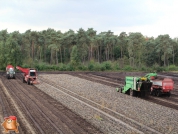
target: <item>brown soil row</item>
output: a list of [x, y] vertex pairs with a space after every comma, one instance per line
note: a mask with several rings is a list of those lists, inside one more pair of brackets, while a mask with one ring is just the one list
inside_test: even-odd
[[[28, 84], [22, 82], [22, 76], [19, 72], [19, 74], [17, 74], [16, 79], [6, 79], [5, 75], [2, 75], [1, 78], [3, 84], [10, 95], [11, 99], [7, 97], [7, 96], [4, 92], [4, 91], [1, 84], [0, 96], [0, 100], [2, 107], [1, 113], [3, 117], [12, 115], [16, 116], [20, 125], [19, 128], [19, 133], [23, 133], [25, 134], [32, 133], [30, 130], [31, 127], [35, 133], [74, 133], [78, 134], [91, 133], [101, 133], [101, 132], [89, 123], [83, 119], [78, 115], [77, 115], [57, 101], [34, 86], [32, 85], [26, 85]], [[23, 117], [18, 113], [17, 109], [12, 101], [13, 99], [16, 104], [17, 104], [18, 108], [23, 113]], [[27, 123], [23, 123], [25, 119]]]

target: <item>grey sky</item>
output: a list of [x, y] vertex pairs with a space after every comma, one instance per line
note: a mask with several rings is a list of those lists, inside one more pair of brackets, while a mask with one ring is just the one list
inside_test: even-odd
[[159, 35], [169, 34], [173, 38], [178, 36], [176, 24], [178, 24], [178, 20], [176, 17], [178, 12], [177, 8], [178, 2], [175, 0], [0, 0], [0, 30], [7, 29], [9, 32], [18, 31], [22, 33], [29, 29], [36, 31], [40, 31], [45, 30], [49, 28], [53, 28], [56, 30], [60, 30], [63, 32], [67, 31], [70, 29], [77, 31], [80, 27], [86, 30], [89, 28], [93, 28], [98, 33], [110, 30], [115, 34], [118, 35], [122, 32], [140, 32], [146, 36], [152, 36], [156, 37]]

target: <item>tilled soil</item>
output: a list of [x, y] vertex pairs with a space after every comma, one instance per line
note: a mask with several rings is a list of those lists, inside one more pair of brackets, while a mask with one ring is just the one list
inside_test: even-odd
[[[143, 76], [147, 73], [139, 72], [119, 72], [115, 73], [111, 72], [88, 72], [86, 73], [82, 73], [74, 74], [69, 73], [70, 75], [80, 77], [78, 78], [86, 79], [91, 81], [96, 82], [113, 87], [116, 89], [117, 88], [123, 87], [123, 86], [125, 82], [125, 76]], [[160, 97], [151, 96], [151, 95], [145, 98], [143, 96], [142, 99], [148, 100], [148, 101], [156, 103], [160, 105], [164, 106], [178, 110], [178, 84], [177, 86], [178, 80], [178, 76], [174, 75], [171, 73], [159, 73], [157, 79], [161, 79], [161, 80], [165, 78], [166, 77], [172, 78], [174, 81], [174, 89], [171, 93], [171, 97], [167, 97], [167, 95], [163, 95]]]
[[[178, 125], [177, 119], [178, 115], [176, 109], [177, 105], [172, 106], [173, 109], [167, 108], [161, 105], [168, 100], [166, 99], [158, 98], [157, 100], [152, 99], [154, 103], [148, 105], [146, 101], [140, 99], [141, 102], [134, 103], [132, 102], [140, 98], [132, 98], [123, 94], [117, 93], [114, 88], [121, 85], [119, 84], [124, 84], [124, 80], [125, 76], [143, 76], [147, 73], [137, 72], [122, 72], [118, 73], [106, 72], [41, 72], [40, 74], [46, 74], [46, 78], [49, 80], [42, 85], [43, 81], [36, 87], [32, 85], [27, 85], [27, 83], [22, 83], [22, 76], [19, 72], [16, 79], [11, 79], [7, 80], [4, 73], [1, 74], [0, 81], [0, 114], [1, 124], [4, 120], [2, 119], [11, 115], [15, 115], [19, 124], [19, 133], [29, 134], [46, 133], [55, 134], [62, 133], [66, 134], [73, 133], [79, 134], [92, 133], [142, 133], [175, 133], [178, 131], [176, 126]], [[62, 92], [58, 92], [56, 88], [50, 88], [52, 86], [62, 85], [68, 89], [75, 92], [80, 96], [86, 97], [96, 103], [100, 104], [99, 109], [107, 111], [107, 108], [111, 108], [111, 111], [105, 114], [93, 109], [87, 108], [88, 104], [79, 103], [75, 101], [75, 98], [71, 99], [62, 95]], [[82, 78], [72, 84], [72, 78], [68, 77], [66, 82], [56, 76], [56, 79], [52, 74], [68, 74]], [[168, 99], [177, 103], [178, 87], [176, 84], [172, 96]], [[178, 82], [177, 75], [168, 73], [162, 73], [159, 77], [172, 77], [177, 85]], [[90, 88], [86, 87], [88, 82], [83, 81], [84, 78], [93, 82], [88, 85]], [[96, 88], [97, 83], [101, 83], [97, 90], [97, 94], [93, 89]], [[122, 119], [123, 115], [128, 117], [127, 121]], [[116, 118], [112, 111], [118, 112]], [[136, 106], [136, 110], [132, 109], [132, 106]], [[124, 105], [118, 105], [121, 101]], [[1, 127], [1, 134], [3, 131], [3, 127]], [[141, 111], [143, 107], [146, 111]], [[131, 112], [135, 114], [133, 118]], [[105, 87], [104, 85], [108, 85], [110, 87]], [[114, 117], [111, 119], [108, 117], [110, 116]], [[117, 100], [119, 95], [120, 101]], [[143, 105], [139, 104], [144, 101]], [[131, 103], [127, 103], [126, 101], [130, 101]], [[161, 103], [154, 104], [159, 101]], [[96, 78], [101, 77], [100, 80]], [[83, 76], [87, 74], [87, 77]], [[166, 104], [170, 106], [170, 103]], [[145, 107], [149, 106], [149, 108]]]
[[[84, 117], [90, 117], [88, 120], [92, 122], [97, 126], [100, 126], [100, 124], [103, 124], [101, 129], [107, 133], [126, 133], [130, 131], [126, 128], [123, 130], [121, 125], [119, 130], [115, 128], [116, 125], [113, 121], [113, 125], [111, 125], [108, 119], [108, 125], [105, 121], [106, 119], [104, 115], [99, 114], [98, 118], [102, 118], [100, 122], [96, 122], [91, 116], [92, 115], [87, 113], [93, 113], [91, 108], [90, 111], [86, 108], [82, 108], [82, 112], [74, 107], [80, 107], [81, 104], [75, 103], [73, 102], [74, 106], [69, 103], [72, 99], [65, 97], [67, 98], [63, 101], [60, 90], [58, 93], [57, 89], [62, 90], [61, 87], [65, 93], [70, 91], [76, 94], [94, 102], [100, 105], [104, 110], [108, 108], [112, 111], [116, 111], [116, 115], [113, 114], [114, 112], [111, 115], [118, 119], [130, 125], [126, 127], [128, 128], [130, 126], [135, 128], [140, 131], [133, 130], [133, 132], [140, 133], [139, 131], [146, 133], [174, 133], [178, 131], [177, 127], [178, 123], [177, 120], [178, 111], [176, 110], [152, 103], [139, 98], [134, 98], [121, 93], [117, 93], [113, 87], [107, 86], [102, 85], [104, 84], [99, 84], [93, 81], [84, 80], [76, 77], [85, 76], [83, 75], [71, 74], [77, 76], [75, 77], [68, 75], [63, 74], [57, 75], [39, 75], [41, 80], [45, 79], [45, 81], [49, 81], [50, 86], [46, 85], [39, 85], [38, 87], [45, 92], [46, 92], [66, 105], [71, 108], [76, 112], [80, 113]], [[90, 78], [90, 73], [86, 75]], [[123, 117], [128, 117], [126, 118], [120, 118]], [[137, 122], [139, 124], [134, 124]], [[132, 133], [132, 131], [129, 132]]]
[[98, 133], [103, 133], [78, 115], [73, 112], [57, 101], [34, 86], [32, 85], [27, 85], [26, 83], [22, 83], [22, 75], [18, 73], [16, 79], [10, 79], [8, 80], [3, 74], [1, 77], [1, 82], [0, 99], [1, 107], [0, 112], [1, 122], [3, 122], [3, 117], [7, 117], [11, 115], [17, 116], [17, 120], [20, 125], [19, 128], [19, 133], [22, 134], [29, 134], [33, 133], [35, 134], [39, 133], [54, 134], [68, 134], [72, 133], [77, 134], [82, 134], [89, 133], [93, 134]]

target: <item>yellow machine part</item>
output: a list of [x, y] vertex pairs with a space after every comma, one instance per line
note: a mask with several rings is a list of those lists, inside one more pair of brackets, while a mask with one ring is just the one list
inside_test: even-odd
[[148, 79], [146, 77], [142, 77], [140, 78], [142, 81], [146, 81]]

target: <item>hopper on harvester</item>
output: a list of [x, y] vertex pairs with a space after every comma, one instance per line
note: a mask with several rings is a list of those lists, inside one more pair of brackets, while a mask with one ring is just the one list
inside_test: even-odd
[[150, 80], [157, 79], [157, 73], [155, 72], [151, 73], [149, 73], [144, 76], [145, 77]]

